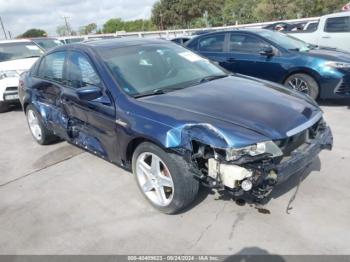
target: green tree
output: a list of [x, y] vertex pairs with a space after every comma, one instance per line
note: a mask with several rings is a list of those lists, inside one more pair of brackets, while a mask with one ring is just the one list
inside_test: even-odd
[[26, 32], [21, 35], [21, 37], [25, 38], [38, 37], [46, 37], [47, 35], [47, 34], [44, 30], [38, 29], [32, 28], [34, 29], [30, 29], [26, 31]]
[[[207, 20], [212, 25], [218, 25], [222, 24], [223, 20], [222, 16], [224, 4], [225, 0], [200, 0], [202, 1], [194, 0], [160, 0], [153, 5], [151, 21], [160, 29], [181, 28], [191, 27], [195, 24], [201, 24]], [[209, 15], [205, 18], [203, 17], [206, 12]]]
[[325, 0], [294, 0], [295, 4], [293, 9], [290, 9], [290, 12], [296, 14], [300, 17], [307, 17], [320, 16], [331, 13], [337, 12], [341, 10], [341, 7], [348, 3], [348, 0], [331, 0], [333, 1]]
[[115, 18], [113, 19], [109, 19], [103, 26], [103, 32], [106, 33], [115, 33], [117, 31], [123, 31], [124, 29], [124, 22], [119, 18]]
[[83, 26], [79, 29], [79, 33], [83, 35], [91, 34], [92, 33], [96, 31], [97, 30], [97, 26], [96, 23], [90, 23], [90, 24]]
[[224, 24], [226, 24], [231, 25], [236, 23], [236, 21], [241, 24], [250, 23], [255, 22], [259, 20], [254, 12], [254, 10], [259, 2], [262, 2], [258, 0], [226, 0], [224, 5], [223, 16]]
[[262, 22], [265, 21], [281, 20], [291, 18], [295, 18], [287, 11], [291, 8], [294, 8], [295, 4], [295, 0], [294, 1], [288, 0], [260, 0], [253, 12], [253, 16], [256, 17], [257, 20]]
[[118, 31], [125, 31], [129, 32], [140, 31], [147, 31], [154, 30], [155, 28], [153, 24], [150, 20], [145, 20], [141, 19], [128, 21], [124, 21], [119, 18], [115, 18], [113, 19], [109, 19], [103, 26], [103, 32], [106, 33], [114, 33]]

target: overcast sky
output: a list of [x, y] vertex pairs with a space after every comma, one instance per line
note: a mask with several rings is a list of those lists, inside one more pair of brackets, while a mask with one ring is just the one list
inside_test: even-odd
[[[56, 26], [64, 24], [63, 16], [70, 16], [69, 23], [75, 31], [80, 26], [93, 22], [97, 23], [101, 27], [105, 21], [111, 18], [120, 18], [127, 20], [146, 18], [150, 17], [152, 5], [157, 0], [0, 0], [0, 15], [5, 25], [6, 31], [11, 31], [12, 35], [15, 36], [20, 34], [31, 28], [39, 28], [47, 31], [49, 35], [56, 35]], [[0, 38], [3, 38], [2, 30], [0, 30]]]

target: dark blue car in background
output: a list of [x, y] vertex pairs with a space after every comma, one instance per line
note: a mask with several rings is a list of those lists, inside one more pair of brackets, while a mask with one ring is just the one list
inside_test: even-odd
[[114, 39], [62, 46], [50, 51], [37, 61], [31, 70], [21, 75], [19, 87], [19, 96], [33, 137], [39, 144], [46, 144], [61, 138], [102, 158], [132, 171], [142, 194], [157, 209], [166, 213], [175, 213], [189, 205], [196, 197], [200, 183], [212, 188], [227, 189], [236, 196], [247, 195], [259, 200], [267, 197], [275, 185], [282, 182], [309, 165], [322, 149], [330, 149], [332, 145], [332, 133], [323, 119], [322, 112], [313, 99], [300, 93], [266, 81], [258, 81], [248, 77], [231, 76], [218, 66], [177, 44], [161, 40], [140, 40]]
[[328, 99], [329, 98], [346, 98], [350, 96], [350, 54], [343, 52], [310, 45], [285, 34], [264, 29], [251, 29], [247, 30], [222, 31], [199, 36], [185, 43], [187, 47], [216, 62], [229, 71], [280, 83], [307, 94], [314, 98]]

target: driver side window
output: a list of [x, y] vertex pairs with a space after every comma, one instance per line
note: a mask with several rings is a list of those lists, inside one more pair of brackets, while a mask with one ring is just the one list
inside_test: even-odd
[[86, 56], [78, 52], [72, 51], [69, 56], [68, 63], [68, 79], [67, 83], [69, 87], [75, 88], [79, 88], [84, 87], [88, 85], [101, 86], [101, 81], [98, 75], [90, 62]]

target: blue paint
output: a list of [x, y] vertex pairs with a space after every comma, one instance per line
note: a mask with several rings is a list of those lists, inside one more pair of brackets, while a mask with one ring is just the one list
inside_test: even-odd
[[[191, 150], [191, 142], [195, 140], [214, 147], [223, 149], [235, 147], [241, 147], [269, 140], [277, 140], [287, 137], [286, 132], [304, 123], [321, 111], [313, 100], [301, 94], [270, 82], [242, 76], [231, 76], [160, 95], [135, 99], [126, 94], [103, 63], [99, 56], [99, 50], [103, 49], [120, 48], [130, 45], [166, 44], [175, 45], [161, 40], [133, 40], [117, 39], [92, 42], [59, 47], [49, 52], [79, 52], [88, 57], [103, 82], [101, 89], [103, 100], [95, 99], [91, 101], [85, 101], [78, 98], [77, 90], [67, 87], [62, 83], [58, 83], [36, 77], [37, 66], [33, 67], [30, 72], [23, 76], [25, 84], [25, 95], [20, 95], [22, 104], [33, 104], [41, 114], [47, 126], [69, 142], [80, 145], [117, 164], [127, 163], [130, 157], [127, 153], [127, 149], [132, 141], [136, 139], [146, 139], [166, 149], [175, 150], [179, 153], [178, 149]], [[122, 125], [117, 124], [116, 120], [126, 124]], [[50, 95], [45, 91], [50, 90]]]
[[[240, 30], [210, 33], [196, 37], [186, 43], [187, 47], [216, 62], [229, 71], [283, 84], [288, 77], [295, 73], [305, 73], [313, 77], [319, 85], [320, 93], [319, 98], [342, 98], [350, 96], [350, 68], [345, 70], [333, 68], [326, 65], [327, 62], [332, 61], [350, 63], [350, 53], [322, 48], [313, 48], [309, 50], [302, 50], [298, 51], [288, 50], [283, 46], [269, 38], [264, 37], [262, 33], [271, 31], [261, 29], [254, 29], [250, 30]], [[258, 51], [254, 52], [246, 52], [230, 50], [230, 35], [235, 36], [248, 36], [272, 46], [275, 50], [275, 56], [267, 56], [261, 55]], [[200, 51], [199, 42], [211, 36], [219, 35], [224, 34], [226, 38], [224, 45], [224, 52], [204, 51]], [[342, 81], [347, 82], [347, 90], [341, 94], [336, 93], [337, 88]], [[276, 31], [270, 33], [279, 34]]]

